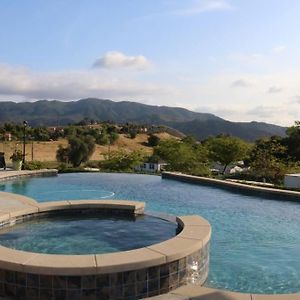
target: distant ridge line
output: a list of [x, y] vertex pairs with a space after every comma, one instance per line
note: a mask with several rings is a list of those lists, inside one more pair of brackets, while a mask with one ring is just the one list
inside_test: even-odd
[[101, 121], [105, 121], [109, 120], [118, 123], [124, 123], [128, 122], [140, 124], [157, 125], [164, 125], [175, 129], [187, 135], [192, 135], [201, 140], [213, 135], [226, 134], [239, 137], [248, 141], [253, 141], [259, 138], [268, 137], [275, 135], [284, 136], [287, 128], [262, 122], [233, 122], [225, 120], [213, 114], [196, 112], [190, 111], [184, 108], [174, 107], [149, 105], [136, 102], [125, 101], [117, 102], [106, 99], [87, 98], [76, 101], [41, 100], [34, 102], [0, 102], [0, 123], [11, 122], [9, 121], [20, 122], [26, 120], [33, 126], [55, 126], [78, 122], [85, 118]]

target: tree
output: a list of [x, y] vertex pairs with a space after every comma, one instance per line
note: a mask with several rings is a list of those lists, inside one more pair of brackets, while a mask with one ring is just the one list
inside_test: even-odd
[[66, 126], [68, 127], [64, 128], [64, 131], [65, 137], [75, 136], [76, 134], [76, 127], [72, 125], [70, 126]]
[[300, 121], [296, 121], [294, 126], [289, 127], [287, 130], [287, 136], [284, 140], [283, 138], [283, 144], [287, 146], [287, 150], [290, 157], [295, 161], [300, 161]]
[[73, 137], [69, 139], [69, 160], [72, 164], [74, 167], [78, 167], [82, 163], [88, 161], [89, 158], [93, 153], [95, 149], [95, 141], [92, 137], [88, 136], [84, 137], [80, 137], [82, 138], [77, 137]]
[[194, 145], [173, 139], [168, 139], [160, 142], [154, 149], [153, 157], [158, 157], [168, 163], [167, 169], [173, 171], [178, 171], [190, 174], [199, 175], [209, 175], [208, 160], [207, 152], [205, 148], [200, 144]]
[[109, 133], [109, 141], [111, 145], [115, 143], [118, 139], [119, 138], [119, 134], [116, 132], [113, 131]]
[[139, 165], [144, 162], [145, 156], [146, 156], [144, 152], [140, 150], [136, 150], [132, 152], [127, 152], [123, 150], [116, 150], [118, 151], [113, 151], [108, 154], [105, 155], [104, 160], [101, 164], [102, 168], [110, 170], [119, 171], [132, 171], [134, 167]]
[[285, 158], [287, 158], [287, 148], [281, 144], [281, 140], [276, 137], [273, 137], [269, 139], [261, 139], [256, 141], [255, 145], [249, 155], [249, 164], [252, 172], [256, 178], [269, 181], [276, 183], [280, 183], [282, 180], [286, 170], [287, 166]]
[[244, 159], [249, 148], [249, 145], [241, 139], [234, 137], [222, 135], [210, 138], [205, 141], [205, 145], [206, 145], [209, 152], [209, 156], [213, 161], [218, 162], [224, 165], [223, 174], [224, 174], [227, 167], [230, 163], [238, 161]]
[[56, 159], [58, 162], [67, 163], [68, 163], [69, 157], [69, 148], [65, 148], [61, 145], [59, 145], [59, 146], [56, 153]]
[[96, 143], [100, 145], [114, 144], [117, 141], [119, 137], [118, 133], [116, 131], [105, 129], [107, 128], [102, 128], [102, 129], [101, 133], [96, 136]]
[[69, 146], [67, 148], [63, 148], [61, 145], [57, 151], [57, 152], [56, 156], [59, 161], [65, 162], [67, 157], [67, 161], [71, 162], [74, 167], [79, 167], [81, 163], [88, 161], [88, 160], [93, 153], [95, 149], [95, 141], [93, 137], [89, 136], [84, 136], [80, 137], [70, 137], [68, 141], [69, 142]]
[[157, 135], [151, 134], [148, 138], [148, 146], [153, 147], [157, 146], [159, 144], [160, 140], [160, 139]]
[[196, 138], [192, 136], [188, 135], [189, 136], [184, 136], [186, 137], [182, 138], [182, 142], [187, 143], [185, 144], [195, 145], [197, 142]]
[[48, 130], [46, 129], [48, 128], [42, 127], [38, 127], [33, 129], [31, 134], [34, 139], [34, 140], [41, 141], [49, 141], [50, 139], [50, 135]]
[[105, 130], [104, 130], [97, 136], [96, 140], [97, 144], [102, 145], [107, 145], [109, 142], [109, 136]]
[[137, 135], [137, 131], [134, 129], [129, 131], [129, 136], [131, 139], [135, 139]]

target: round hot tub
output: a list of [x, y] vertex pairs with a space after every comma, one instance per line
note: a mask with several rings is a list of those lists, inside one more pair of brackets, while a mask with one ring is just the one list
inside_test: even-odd
[[189, 282], [202, 285], [207, 278], [209, 261], [209, 245], [211, 229], [207, 221], [197, 216], [174, 217], [172, 220], [144, 214], [145, 204], [141, 202], [112, 200], [83, 200], [41, 203], [29, 202], [22, 206], [14, 207], [0, 213], [0, 295], [23, 299], [138, 299], [166, 293]]
[[131, 250], [149, 246], [153, 244], [160, 243], [177, 235], [181, 230], [181, 226], [176, 222], [172, 222], [166, 219], [146, 214], [144, 215], [129, 215], [123, 214], [107, 213], [100, 211], [95, 212], [87, 211], [65, 211], [63, 210], [54, 214], [40, 215], [26, 221], [4, 228], [0, 232], [0, 245], [19, 250], [39, 253], [54, 254], [80, 255], [97, 253], [100, 254]]

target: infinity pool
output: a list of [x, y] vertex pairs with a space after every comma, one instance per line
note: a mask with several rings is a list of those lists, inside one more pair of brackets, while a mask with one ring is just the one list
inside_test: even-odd
[[7, 247], [24, 251], [53, 254], [99, 254], [130, 250], [144, 247], [167, 240], [176, 235], [177, 224], [155, 217], [145, 215], [136, 217], [124, 216], [95, 215], [93, 216], [80, 214], [76, 216], [65, 215], [46, 217], [41, 217], [0, 230], [0, 244]]
[[212, 226], [211, 256], [209, 277], [206, 284], [210, 286], [243, 292], [264, 293], [291, 293], [300, 291], [300, 204], [290, 202], [278, 201], [274, 199], [243, 195], [212, 187], [196, 185], [163, 179], [157, 176], [141, 175], [90, 173], [60, 175], [56, 177], [33, 178], [24, 180], [0, 183], [0, 190], [22, 194], [33, 198], [41, 202], [55, 200], [82, 199], [98, 199], [103, 198], [138, 200], [145, 201], [147, 210], [168, 213], [176, 215], [199, 214], [208, 220]]

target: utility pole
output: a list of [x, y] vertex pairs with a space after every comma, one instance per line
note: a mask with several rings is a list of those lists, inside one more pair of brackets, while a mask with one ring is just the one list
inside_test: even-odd
[[32, 139], [31, 150], [31, 161], [35, 160], [34, 159], [34, 142]]
[[28, 126], [28, 122], [27, 121], [23, 121], [23, 158], [22, 163], [23, 161], [22, 168], [23, 170], [24, 168], [25, 161], [26, 151], [26, 127]]

